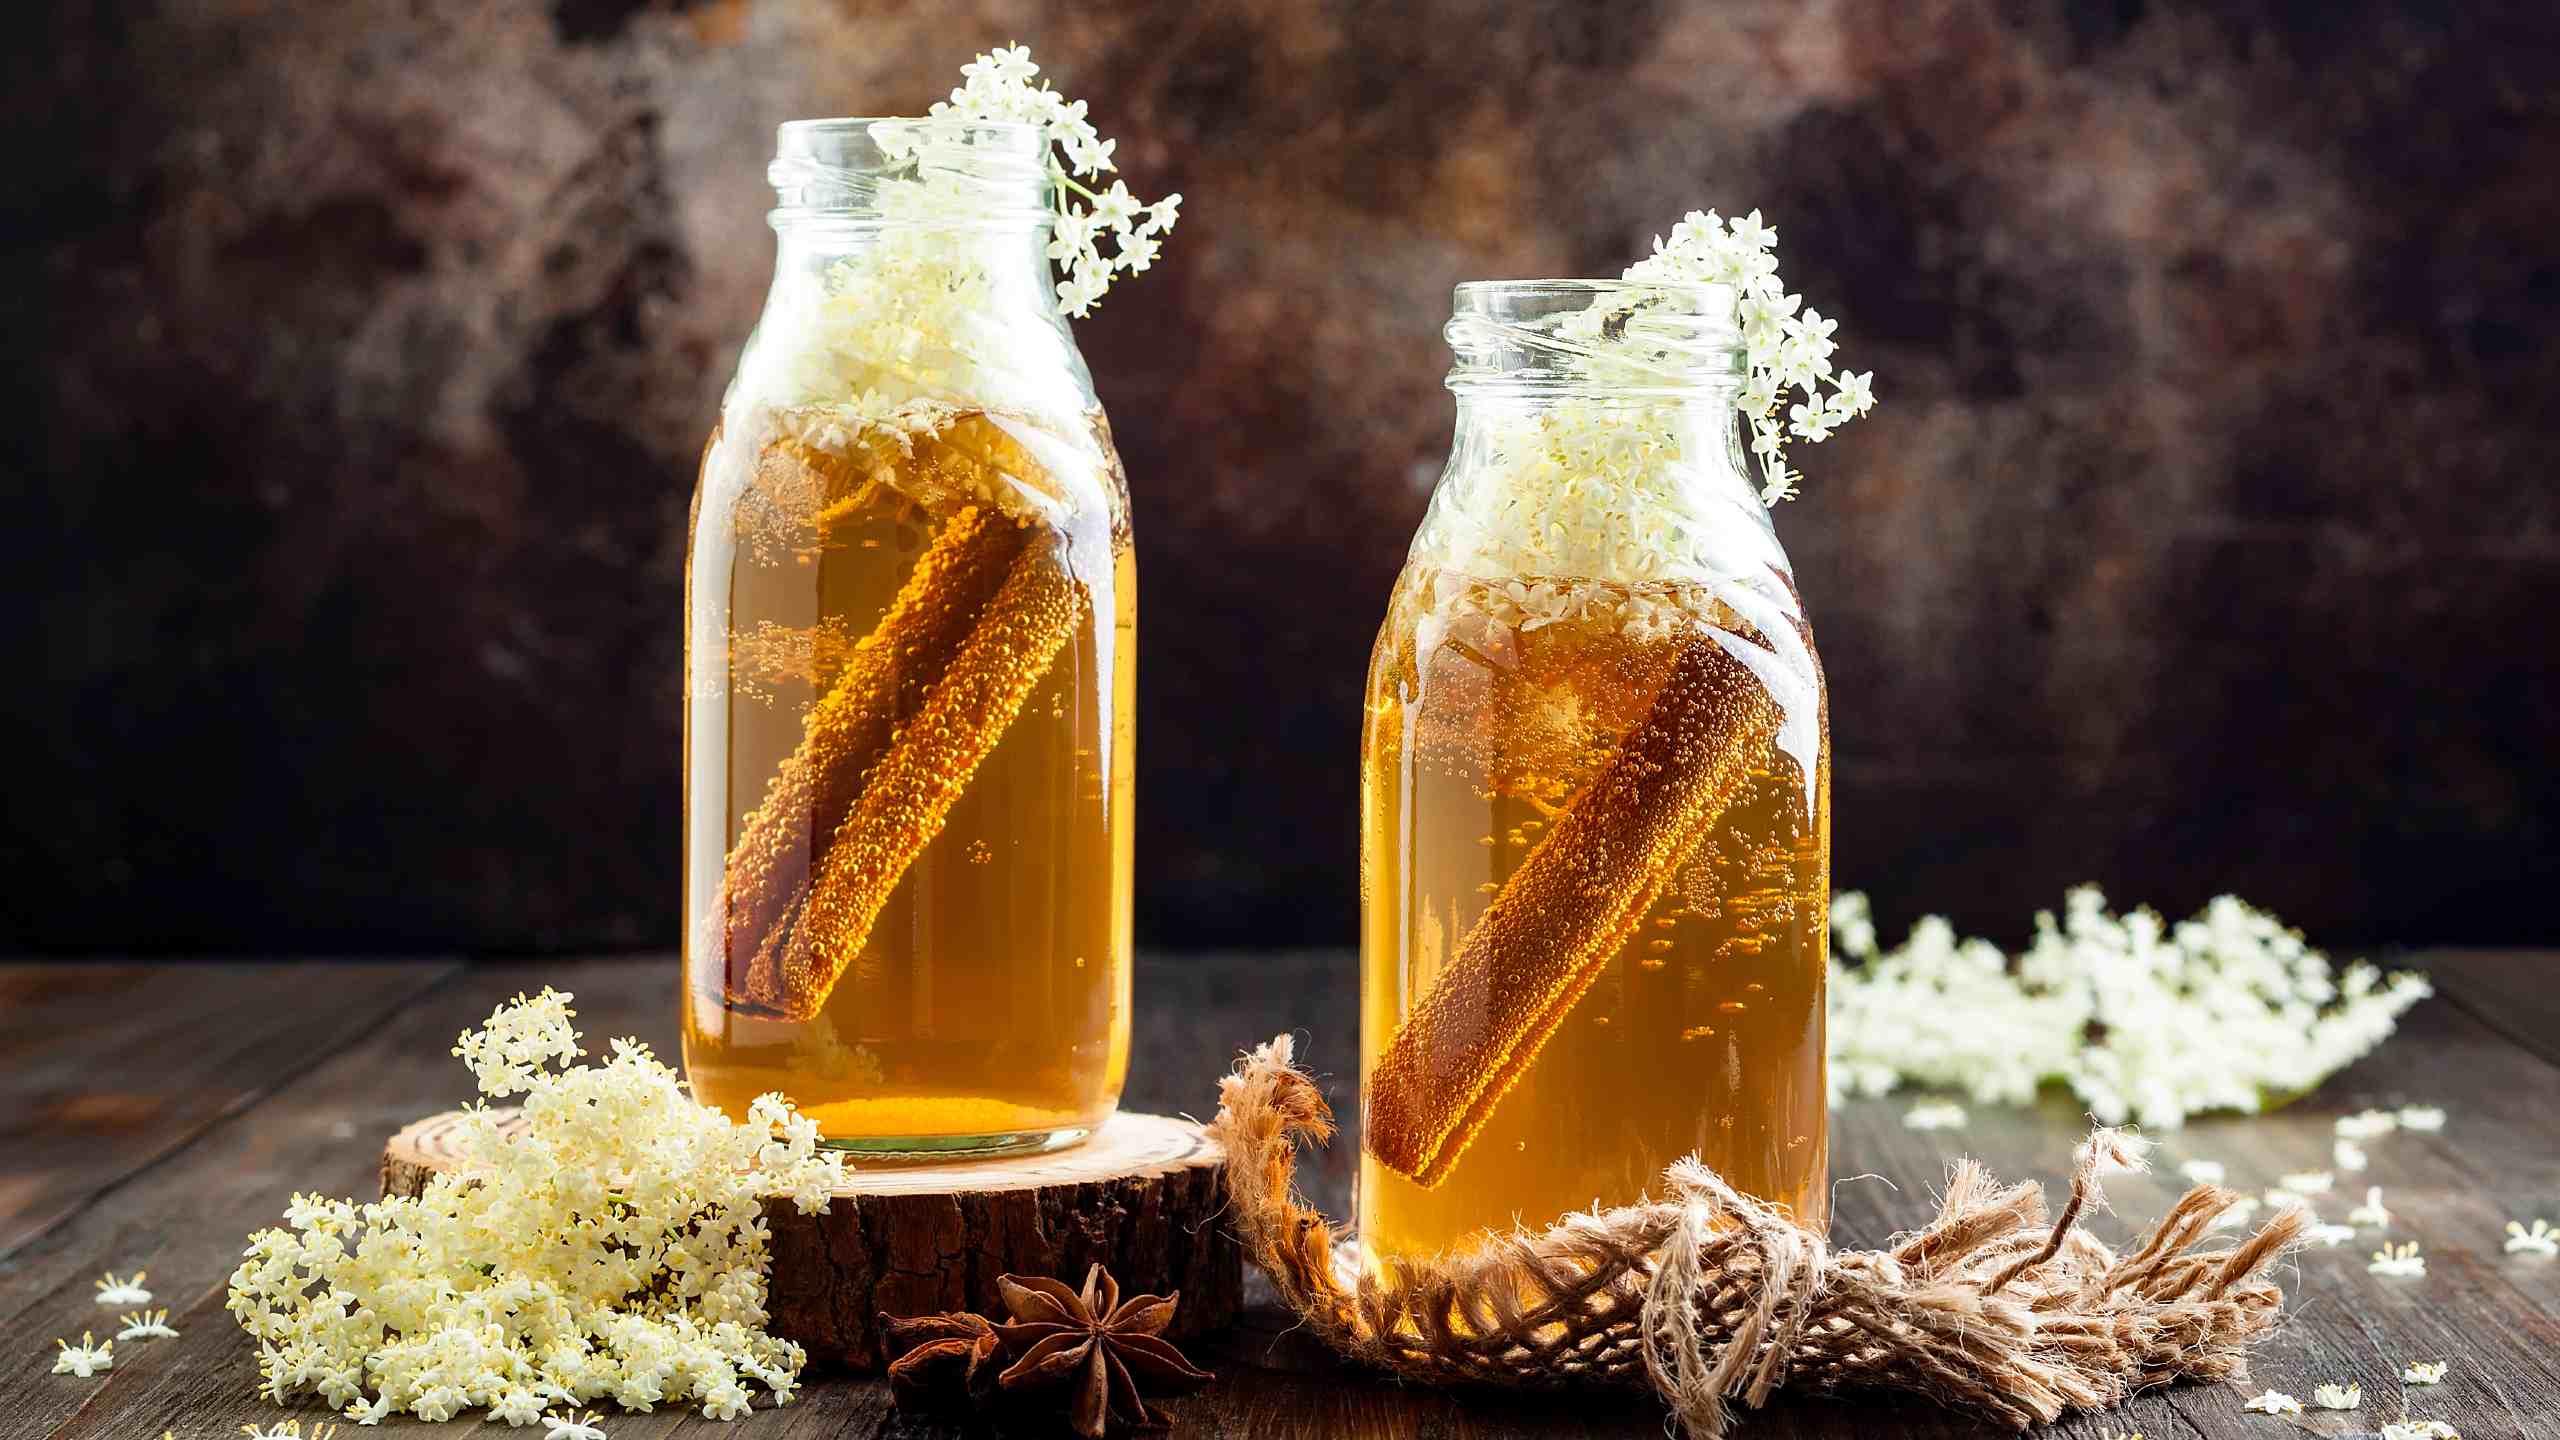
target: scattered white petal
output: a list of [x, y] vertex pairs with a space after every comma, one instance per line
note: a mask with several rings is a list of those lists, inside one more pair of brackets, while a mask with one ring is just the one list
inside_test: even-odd
[[2431, 1362], [2413, 1362], [2404, 1366], [2401, 1375], [2406, 1384], [2417, 1386], [2432, 1386], [2441, 1382], [2448, 1372], [2449, 1362]]
[[253, 1424], [244, 1424], [238, 1428], [250, 1440], [328, 1440], [339, 1428], [333, 1423], [315, 1423], [307, 1435], [298, 1419], [278, 1422], [265, 1430]]
[[2345, 1411], [2359, 1409], [2361, 1401], [2361, 1389], [2359, 1384], [2346, 1384], [2324, 1383], [2316, 1388], [2311, 1403], [2316, 1408]]
[[2226, 1167], [2222, 1162], [2204, 1159], [2193, 1159], [2181, 1163], [2180, 1172], [2190, 1180], [2198, 1184], [2221, 1185], [2227, 1177]]
[[1962, 1105], [1948, 1102], [1930, 1102], [1914, 1105], [1904, 1115], [1903, 1124], [1912, 1130], [1931, 1131], [1963, 1128], [1968, 1122], [1967, 1112]]
[[2367, 1270], [2374, 1274], [2402, 1278], [2424, 1276], [2427, 1272], [2425, 1261], [2416, 1242], [2408, 1242], [2395, 1246], [2388, 1244], [2374, 1253]]
[[2387, 1423], [2380, 1432], [2379, 1440], [2461, 1440], [2459, 1433], [2450, 1423], [2435, 1420], [2407, 1421]]
[[727, 1421], [745, 1417], [751, 1410], [748, 1392], [733, 1379], [725, 1379], [716, 1383], [702, 1395], [704, 1417], [714, 1420]]
[[120, 1340], [133, 1340], [151, 1338], [177, 1338], [179, 1332], [167, 1324], [169, 1309], [164, 1308], [154, 1311], [128, 1312], [118, 1317], [123, 1327], [114, 1338]]
[[2383, 1205], [2381, 1187], [2367, 1187], [2363, 1204], [2351, 1210], [2347, 1218], [2348, 1223], [2363, 1228], [2388, 1228], [2392, 1222], [2391, 1212]]
[[2446, 1112], [2441, 1107], [2425, 1106], [2410, 1106], [2400, 1109], [2397, 1119], [2402, 1128], [2413, 1131], [2426, 1132], [2435, 1132], [2443, 1129], [2447, 1119]]
[[112, 1368], [113, 1340], [95, 1341], [91, 1332], [84, 1332], [81, 1343], [76, 1346], [65, 1340], [57, 1340], [58, 1352], [51, 1373], [74, 1375], [83, 1379]]
[[2271, 1415], [2301, 1415], [2304, 1408], [2299, 1400], [2289, 1394], [2271, 1389], [2244, 1402], [2244, 1410]]
[[2328, 1171], [2290, 1173], [2280, 1177], [2278, 1183], [2282, 1189], [2306, 1196], [2326, 1193], [2332, 1189], [2334, 1182], [2334, 1175]]
[[142, 1286], [147, 1272], [137, 1270], [128, 1278], [121, 1278], [111, 1272], [105, 1273], [96, 1284], [95, 1302], [104, 1306], [137, 1306], [147, 1304], [153, 1297], [152, 1292]]
[[2352, 1115], [2340, 1117], [2335, 1123], [2335, 1134], [2342, 1139], [2362, 1141], [2379, 1138], [2397, 1129], [2400, 1123], [2398, 1116], [2390, 1110], [2369, 1109]]
[[2522, 1222], [2511, 1220], [2505, 1226], [2508, 1237], [2503, 1247], [2508, 1254], [2536, 1254], [2547, 1258], [2560, 1256], [2560, 1229], [2555, 1229], [2548, 1220], [2536, 1218], [2528, 1229]]
[[2308, 1207], [2311, 1203], [2309, 1199], [2299, 1192], [2281, 1189], [2272, 1189], [2262, 1192], [2262, 1200], [2271, 1209], [2280, 1210], [2291, 1207]]
[[2244, 1196], [2216, 1215], [2208, 1230], [2219, 1230], [2243, 1227], [2251, 1222], [2261, 1205], [2257, 1200]]
[[2353, 1226], [2322, 1222], [2313, 1224], [2302, 1233], [2305, 1244], [2317, 1245], [2326, 1248], [2335, 1248], [2354, 1239], [2358, 1233]]
[[2333, 1164], [2336, 1170], [2346, 1172], [2360, 1172], [2368, 1168], [2368, 1157], [2366, 1152], [2353, 1141], [2342, 1138], [2333, 1142]]
[[549, 1415], [543, 1419], [547, 1428], [545, 1440], [606, 1440], [606, 1432], [594, 1423], [599, 1417], [594, 1411], [582, 1413], [571, 1412], [566, 1415]]

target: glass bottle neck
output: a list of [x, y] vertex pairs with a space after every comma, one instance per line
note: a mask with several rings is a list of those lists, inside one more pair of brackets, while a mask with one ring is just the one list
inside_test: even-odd
[[1452, 457], [1443, 484], [1462, 481], [1474, 487], [1514, 486], [1529, 494], [1564, 485], [1579, 489], [1602, 487], [1634, 504], [1674, 504], [1693, 509], [1736, 507], [1764, 528], [1768, 518], [1757, 496], [1732, 387], [1706, 386], [1684, 393], [1627, 394], [1600, 387], [1537, 390], [1482, 386], [1459, 391]]
[[919, 303], [928, 296], [948, 297], [981, 316], [1011, 324], [1036, 324], [1067, 333], [1047, 253], [1049, 230], [1046, 222], [920, 224], [820, 215], [778, 223], [775, 273], [767, 308], [814, 302], [858, 288], [874, 303]]

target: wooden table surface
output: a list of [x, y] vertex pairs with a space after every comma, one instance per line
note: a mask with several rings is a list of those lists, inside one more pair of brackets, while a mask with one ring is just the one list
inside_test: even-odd
[[[287, 1417], [255, 1398], [252, 1352], [223, 1306], [226, 1279], [250, 1230], [275, 1222], [294, 1189], [371, 1197], [382, 1138], [411, 1118], [467, 1099], [467, 1075], [448, 1053], [456, 1033], [517, 991], [551, 983], [573, 990], [589, 1042], [633, 1033], [673, 1057], [674, 962], [662, 957], [514, 963], [0, 964], [0, 1437], [211, 1440]], [[2200, 1121], [2162, 1139], [2162, 1180], [2111, 1182], [2119, 1217], [2097, 1222], [2111, 1239], [2166, 1208], [2182, 1159], [2223, 1160], [2235, 1185], [2258, 1189], [2286, 1172], [2329, 1168], [2332, 1120], [2370, 1105], [2441, 1104], [2451, 1117], [2441, 1134], [2397, 1133], [2367, 1144], [2372, 1166], [2317, 1207], [2338, 1220], [2368, 1182], [2384, 1187], [2395, 1238], [2422, 1244], [2429, 1274], [2400, 1281], [2366, 1273], [2372, 1241], [2301, 1254], [2284, 1273], [2292, 1318], [2259, 1352], [2256, 1380], [2305, 1398], [2323, 1381], [2360, 1381], [2363, 1409], [2279, 1419], [2243, 1413], [2240, 1386], [2150, 1392], [2115, 1414], [2067, 1421], [2046, 1433], [2086, 1440], [2137, 1430], [2152, 1439], [2371, 1435], [2406, 1414], [2451, 1421], [2468, 1440], [2560, 1438], [2560, 1263], [2501, 1253], [2505, 1221], [2560, 1212], [2560, 955], [2531, 952], [2439, 952], [2412, 957], [2441, 987], [2381, 1050], [2275, 1117]], [[1195, 1354], [1221, 1376], [1213, 1388], [1175, 1404], [1181, 1436], [1659, 1436], [1662, 1414], [1639, 1397], [1456, 1395], [1413, 1389], [1346, 1370], [1289, 1327], [1264, 1297], [1238, 1331]], [[1142, 957], [1131, 1107], [1206, 1115], [1233, 1050], [1293, 1025], [1341, 1114], [1354, 1116], [1355, 968], [1345, 952]], [[1930, 1134], [1904, 1128], [1901, 1101], [1856, 1102], [1833, 1116], [1837, 1241], [1867, 1246], [1926, 1217], [1948, 1154], [1969, 1148], [2001, 1173], [2054, 1181], [2083, 1121], [2059, 1099], [2032, 1111], [1975, 1110], [1968, 1130]], [[895, 1415], [879, 1382], [833, 1380], [729, 1430], [687, 1411], [608, 1417], [612, 1440], [653, 1440], [669, 1431], [754, 1438], [947, 1435]], [[1898, 1440], [2004, 1434], [1924, 1406], [1793, 1400], [1745, 1420], [1742, 1436]], [[182, 1338], [118, 1345], [114, 1369], [93, 1381], [49, 1374], [55, 1338], [114, 1325], [91, 1295], [99, 1272], [144, 1269]], [[1353, 1151], [1343, 1142], [1301, 1172], [1330, 1213], [1346, 1214]], [[2453, 1363], [2442, 1386], [2403, 1391], [2400, 1365], [2433, 1358]], [[430, 1428], [403, 1418], [381, 1429], [453, 1437], [475, 1422]]]

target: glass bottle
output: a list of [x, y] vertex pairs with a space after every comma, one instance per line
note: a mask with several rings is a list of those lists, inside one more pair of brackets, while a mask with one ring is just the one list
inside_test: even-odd
[[906, 119], [793, 121], [777, 135], [776, 275], [700, 465], [688, 562], [683, 1036], [686, 1070], [699, 1097], [737, 1115], [762, 1091], [781, 1090], [839, 1146], [886, 1153], [992, 1153], [1073, 1142], [1112, 1113], [1125, 1077], [1129, 1037], [1134, 579], [1125, 484], [1109, 431], [1050, 281], [1047, 141], [1033, 124]]
[[1359, 1232], [1374, 1257], [1421, 1256], [1648, 1193], [1667, 1164], [1693, 1151], [1731, 1182], [1819, 1227], [1827, 1221], [1824, 1020], [1829, 844], [1827, 709], [1821, 673], [1787, 559], [1749, 477], [1735, 402], [1744, 377], [1731, 288], [1583, 280], [1462, 284], [1451, 323], [1456, 443], [1396, 586], [1372, 659], [1363, 738], [1363, 1153], [1357, 1200]]

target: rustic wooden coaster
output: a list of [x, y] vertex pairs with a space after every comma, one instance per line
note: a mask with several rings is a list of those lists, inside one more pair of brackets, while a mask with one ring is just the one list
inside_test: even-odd
[[[867, 1372], [882, 1364], [876, 1315], [909, 1316], [961, 1309], [1004, 1316], [994, 1282], [1001, 1273], [1042, 1275], [1080, 1284], [1090, 1263], [1105, 1264], [1124, 1293], [1181, 1293], [1171, 1335], [1187, 1338], [1231, 1324], [1242, 1302], [1242, 1251], [1222, 1222], [1227, 1195], [1222, 1148], [1199, 1124], [1171, 1117], [1121, 1113], [1080, 1144], [1049, 1153], [946, 1163], [857, 1164], [824, 1214], [804, 1215], [788, 1201], [767, 1201], [765, 1214], [772, 1233], [771, 1313], [774, 1333], [802, 1344], [816, 1367]], [[459, 1167], [461, 1112], [444, 1112], [413, 1123], [390, 1138], [381, 1163], [384, 1195], [418, 1195], [433, 1174]]]

